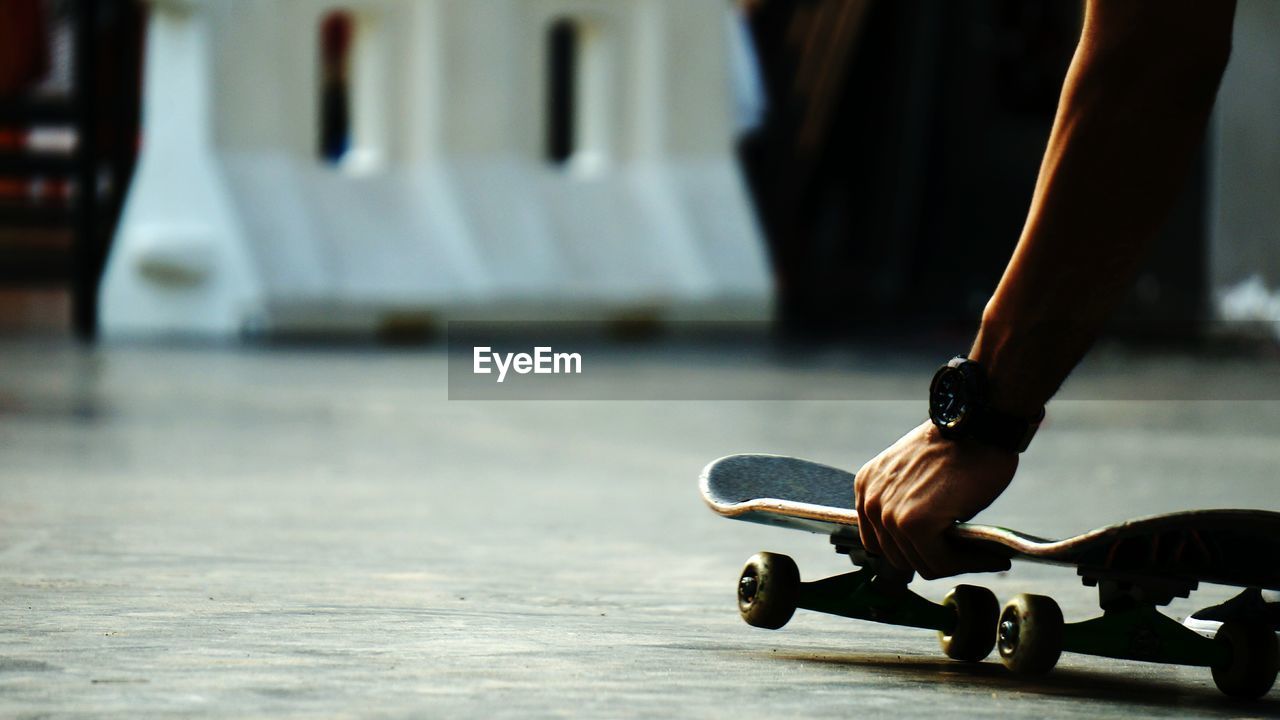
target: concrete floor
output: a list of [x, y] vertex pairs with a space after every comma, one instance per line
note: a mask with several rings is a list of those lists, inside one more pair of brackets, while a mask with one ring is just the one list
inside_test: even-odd
[[[447, 400], [443, 352], [406, 352], [109, 348], [86, 352], [64, 344], [0, 343], [0, 716], [120, 715], [229, 716], [948, 716], [1280, 716], [1280, 690], [1259, 703], [1237, 704], [1218, 696], [1207, 671], [1066, 656], [1053, 675], [1032, 684], [1013, 678], [994, 660], [968, 667], [943, 659], [932, 634], [801, 612], [778, 633], [749, 628], [736, 615], [734, 585], [741, 561], [760, 548], [792, 554], [810, 579], [846, 569], [820, 537], [727, 521], [711, 514], [696, 496], [696, 473], [710, 458], [738, 451], [778, 451], [854, 468], [920, 418], [923, 395], [905, 391], [925, 382], [933, 361], [886, 356], [848, 372], [832, 361], [742, 367], [741, 357], [703, 355], [697, 369], [708, 383], [774, 383], [799, 397], [821, 397], [824, 388], [879, 388], [862, 401], [463, 402]], [[1046, 535], [1068, 534], [1133, 515], [1204, 506], [1279, 508], [1280, 413], [1274, 365], [1150, 359], [1102, 364], [1072, 380], [1009, 492], [980, 519]], [[1008, 574], [974, 577], [1004, 598], [1024, 590], [1058, 597], [1070, 621], [1093, 613], [1094, 597], [1067, 569], [1020, 565]], [[605, 354], [592, 366], [597, 382], [693, 371], [657, 352], [630, 358]], [[1208, 586], [1169, 610], [1178, 617], [1230, 593]], [[1182, 378], [1205, 390], [1197, 400], [1170, 390]], [[914, 586], [936, 600], [951, 583], [943, 581]]]

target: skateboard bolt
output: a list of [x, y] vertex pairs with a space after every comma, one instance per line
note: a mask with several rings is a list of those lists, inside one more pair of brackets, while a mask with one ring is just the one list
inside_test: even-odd
[[1005, 620], [999, 624], [998, 634], [998, 638], [1001, 649], [1007, 652], [1012, 652], [1018, 643], [1019, 637], [1019, 626], [1011, 620]]
[[756, 576], [752, 575], [748, 575], [741, 578], [739, 589], [739, 597], [745, 602], [749, 603], [753, 601], [758, 589], [758, 580]]

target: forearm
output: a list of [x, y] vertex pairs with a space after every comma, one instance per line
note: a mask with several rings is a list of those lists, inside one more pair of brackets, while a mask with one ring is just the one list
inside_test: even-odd
[[999, 286], [988, 304], [970, 356], [987, 367], [996, 393], [994, 402], [1005, 411], [1031, 416], [1049, 399], [1089, 347], [1130, 286], [1146, 245], [1160, 228], [1180, 188], [1203, 134], [1230, 46], [1232, 2], [1126, 2], [1090, 0], [1081, 40], [1068, 74], [1024, 230]]

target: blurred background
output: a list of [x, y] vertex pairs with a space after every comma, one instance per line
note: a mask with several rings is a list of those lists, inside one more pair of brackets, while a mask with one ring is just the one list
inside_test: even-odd
[[[0, 599], [0, 715], [247, 716], [858, 715], [913, 707], [918, 714], [1092, 717], [1232, 712], [1202, 670], [1064, 657], [1068, 671], [1038, 684], [1012, 679], [993, 662], [968, 667], [942, 661], [930, 634], [806, 615], [780, 634], [754, 632], [734, 614], [733, 586], [742, 558], [762, 547], [795, 555], [808, 578], [848, 568], [822, 538], [723, 521], [698, 501], [697, 472], [715, 456], [774, 451], [855, 469], [925, 418], [927, 381], [940, 362], [965, 349], [1020, 231], [1082, 17], [1079, 1], [985, 0], [0, 0]], [[1011, 487], [979, 520], [1053, 537], [1136, 516], [1197, 507], [1277, 508], [1280, 270], [1280, 1], [1240, 0], [1233, 57], [1193, 173], [1106, 342], [1064, 385]], [[484, 334], [453, 336], [459, 320], [526, 330], [511, 349], [547, 344], [583, 353], [583, 373], [555, 385], [455, 383]], [[1096, 594], [1063, 569], [1037, 565], [979, 579], [1005, 597], [1028, 590], [1053, 594], [1073, 620], [1097, 614]], [[1235, 591], [1213, 586], [1169, 608], [1177, 618]], [[940, 599], [949, 580], [914, 586]]]
[[[430, 328], [453, 319], [772, 319], [808, 337], [842, 337], [907, 328], [971, 331], [1018, 237], [1081, 20], [1081, 4], [978, 0], [962, 3], [855, 0], [557, 3], [252, 2], [4, 0], [0, 42], [0, 310], [5, 332], [158, 338], [199, 336], [235, 340], [292, 333], [432, 336]], [[1111, 334], [1118, 338], [1187, 344], [1230, 337], [1272, 338], [1280, 312], [1280, 135], [1273, 126], [1280, 113], [1280, 11], [1269, 0], [1244, 0], [1238, 11], [1234, 52], [1212, 126], [1188, 184]]]

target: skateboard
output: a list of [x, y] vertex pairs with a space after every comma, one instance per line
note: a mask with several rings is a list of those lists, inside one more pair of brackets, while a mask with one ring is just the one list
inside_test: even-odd
[[1140, 518], [1103, 527], [1067, 539], [1053, 540], [994, 526], [959, 523], [949, 532], [952, 542], [968, 551], [1075, 568], [1085, 585], [1098, 587], [1101, 616], [1067, 624], [1057, 603], [1048, 596], [1021, 594], [1001, 606], [992, 591], [975, 585], [957, 585], [937, 604], [908, 589], [912, 577], [865, 551], [859, 540], [852, 473], [815, 462], [777, 455], [746, 454], [724, 457], [709, 464], [699, 477], [702, 496], [713, 511], [725, 517], [827, 535], [836, 551], [849, 557], [858, 570], [820, 580], [802, 583], [795, 561], [784, 555], [762, 552], [749, 559], [738, 580], [738, 607], [743, 618], [754, 627], [781, 629], [799, 608], [863, 620], [937, 631], [943, 653], [958, 661], [979, 662], [997, 648], [1004, 665], [1016, 674], [1035, 675], [1050, 672], [1063, 652], [1178, 665], [1209, 667], [1218, 689], [1233, 697], [1259, 698], [1274, 685], [1280, 660], [1275, 631], [1266, 625], [1233, 620], [1223, 624], [1214, 638], [1204, 637], [1157, 610], [1177, 597], [1187, 597], [1202, 583], [1280, 590], [1280, 513], [1249, 510], [1198, 510]]

